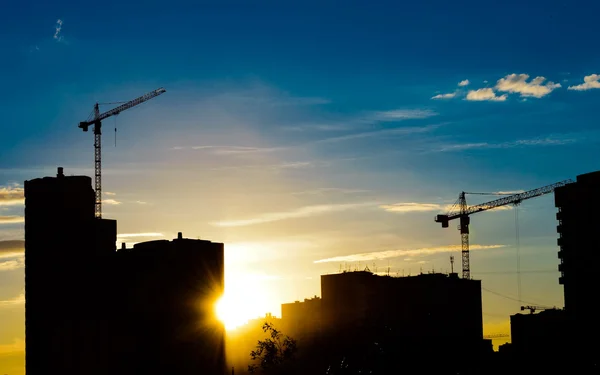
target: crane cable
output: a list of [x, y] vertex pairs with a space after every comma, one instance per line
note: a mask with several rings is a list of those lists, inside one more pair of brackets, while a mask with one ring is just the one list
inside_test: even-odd
[[519, 303], [523, 302], [522, 299], [521, 280], [520, 257], [520, 240], [519, 225], [518, 204], [515, 204], [515, 226], [516, 248], [516, 252], [517, 260], [516, 264], [517, 270], [517, 281], [518, 301]]

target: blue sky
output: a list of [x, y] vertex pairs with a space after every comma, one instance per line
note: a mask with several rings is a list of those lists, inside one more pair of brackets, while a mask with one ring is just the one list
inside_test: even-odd
[[[230, 265], [270, 290], [262, 308], [278, 312], [277, 304], [319, 294], [318, 274], [338, 271], [340, 263], [314, 261], [368, 252], [427, 249], [460, 244], [454, 226], [442, 231], [432, 219], [463, 191], [527, 190], [600, 169], [597, 152], [600, 135], [596, 109], [600, 96], [600, 51], [597, 46], [599, 4], [588, 1], [482, 1], [366, 2], [249, 2], [143, 2], [104, 1], [98, 6], [76, 2], [21, 1], [4, 5], [0, 16], [1, 80], [0, 186], [5, 197], [16, 192], [26, 179], [55, 174], [56, 165], [64, 166], [67, 173], [92, 174], [92, 136], [77, 129], [77, 123], [87, 117], [94, 103], [129, 100], [163, 85], [168, 93], [104, 122], [104, 188], [106, 193], [105, 216], [118, 219], [121, 238], [129, 243], [161, 236], [170, 237], [177, 232], [229, 243]], [[562, 305], [562, 290], [558, 285], [553, 197], [547, 196], [525, 203], [519, 210], [521, 267], [544, 272], [523, 274], [522, 297], [545, 304]], [[484, 214], [473, 219], [473, 244], [505, 246], [472, 252], [473, 273], [489, 288], [506, 296], [516, 297], [514, 209]], [[449, 268], [448, 252], [374, 260], [380, 270], [388, 264], [398, 272]], [[22, 289], [22, 267], [18, 256], [7, 259], [1, 274], [0, 301], [17, 301]], [[22, 202], [0, 203], [0, 241], [22, 239], [22, 222]], [[505, 324], [518, 303], [483, 293], [488, 327]], [[0, 336], [0, 352], [20, 350], [21, 323], [15, 323], [8, 334]], [[12, 322], [21, 322], [22, 305], [0, 304], [0, 312]], [[118, 128], [117, 147], [113, 146], [115, 123]]]

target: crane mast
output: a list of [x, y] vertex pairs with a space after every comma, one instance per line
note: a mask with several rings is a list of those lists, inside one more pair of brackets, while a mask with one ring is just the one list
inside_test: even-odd
[[489, 210], [511, 204], [519, 204], [524, 200], [533, 198], [554, 192], [555, 189], [574, 182], [573, 180], [566, 180], [521, 193], [510, 195], [484, 203], [471, 206], [467, 205], [466, 194], [478, 194], [474, 193], [461, 192], [457, 201], [446, 214], [440, 214], [435, 217], [435, 221], [441, 224], [443, 228], [448, 228], [449, 221], [459, 218], [459, 223], [458, 228], [461, 235], [462, 276], [461, 278], [470, 279], [469, 233], [470, 217], [472, 214]]
[[167, 91], [163, 88], [159, 88], [110, 110], [101, 114], [99, 110], [99, 103], [95, 104], [92, 114], [88, 120], [80, 122], [78, 127], [87, 133], [89, 126], [93, 125], [94, 137], [94, 171], [95, 193], [95, 218], [102, 218], [102, 189], [101, 166], [101, 130], [102, 120], [112, 116], [117, 115], [123, 111], [131, 108], [162, 94]]

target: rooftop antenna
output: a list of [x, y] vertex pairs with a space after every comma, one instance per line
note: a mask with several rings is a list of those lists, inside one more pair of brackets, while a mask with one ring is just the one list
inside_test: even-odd
[[390, 272], [389, 260], [388, 260], [387, 275], [388, 277]]
[[450, 255], [451, 271], [451, 273], [454, 273], [454, 256], [452, 255]]

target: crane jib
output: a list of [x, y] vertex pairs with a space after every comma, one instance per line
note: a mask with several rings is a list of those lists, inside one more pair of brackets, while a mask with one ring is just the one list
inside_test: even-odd
[[554, 192], [555, 189], [574, 182], [573, 180], [566, 180], [539, 188], [530, 190], [525, 192], [503, 197], [498, 199], [468, 207], [469, 206], [464, 207], [465, 212], [461, 212], [460, 205], [458, 212], [454, 211], [449, 212], [443, 215], [437, 215], [435, 218], [435, 222], [440, 222], [443, 227], [447, 227], [447, 222], [462, 217], [460, 216], [469, 215], [480, 212], [511, 204], [518, 204], [525, 200], [533, 198]]
[[78, 126], [80, 128], [87, 133], [89, 126], [94, 125], [94, 143], [95, 195], [95, 214], [96, 218], [102, 218], [102, 197], [101, 174], [101, 121], [111, 116], [116, 115], [125, 110], [129, 109], [166, 92], [165, 88], [159, 88], [135, 99], [101, 114], [99, 112], [99, 105], [97, 102], [94, 107], [94, 115], [91, 120], [80, 122]]

